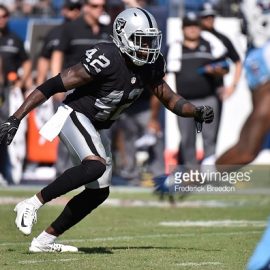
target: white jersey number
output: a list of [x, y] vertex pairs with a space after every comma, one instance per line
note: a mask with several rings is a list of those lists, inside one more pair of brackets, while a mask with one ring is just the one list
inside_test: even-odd
[[110, 64], [110, 60], [103, 55], [99, 55], [98, 58], [96, 58], [92, 60], [93, 55], [97, 52], [97, 49], [91, 49], [86, 51], [86, 56], [87, 56], [86, 60], [89, 64], [90, 66], [94, 67], [95, 70], [98, 74], [101, 70], [101, 68], [105, 68], [109, 66]]

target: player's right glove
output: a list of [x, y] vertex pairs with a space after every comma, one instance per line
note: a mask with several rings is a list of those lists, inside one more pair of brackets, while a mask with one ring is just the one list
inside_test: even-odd
[[196, 126], [197, 132], [201, 132], [202, 130], [202, 123], [210, 123], [213, 121], [214, 117], [214, 112], [212, 107], [208, 106], [200, 106], [195, 108], [195, 114], [194, 118]]
[[10, 116], [6, 121], [0, 124], [0, 145], [4, 139], [6, 143], [8, 146], [12, 141], [18, 129], [20, 122], [15, 116]]

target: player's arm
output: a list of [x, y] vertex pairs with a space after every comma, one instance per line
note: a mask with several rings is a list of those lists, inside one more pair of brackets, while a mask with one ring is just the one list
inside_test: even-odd
[[154, 94], [161, 102], [165, 107], [171, 111], [179, 116], [188, 117], [194, 117], [196, 109], [196, 107], [182, 97], [173, 92], [167, 83], [163, 80], [157, 84], [150, 87]]
[[91, 81], [91, 77], [85, 70], [81, 63], [80, 63], [65, 70], [61, 73], [54, 77], [53, 77], [37, 87], [26, 99], [17, 111], [13, 114], [19, 121], [32, 110], [52, 96], [57, 93], [61, 92], [65, 92], [69, 90], [87, 83], [87, 82]]
[[214, 117], [214, 113], [212, 108], [208, 106], [201, 106], [197, 107], [185, 99], [181, 96], [172, 91], [168, 84], [162, 79], [160, 82], [151, 86], [150, 87], [153, 92], [157, 97], [161, 101], [165, 107], [174, 113], [179, 116], [186, 117], [193, 117], [196, 122], [203, 123], [203, 122], [208, 123], [212, 122]]
[[53, 95], [60, 92], [65, 92], [76, 87], [83, 85], [89, 82], [94, 79], [85, 71], [85, 69], [81, 63], [80, 63], [65, 70], [60, 74], [46, 81], [40, 85], [27, 97], [23, 103], [15, 113], [6, 121], [0, 125], [0, 143], [6, 136], [6, 143], [10, 144], [15, 135], [18, 128], [21, 120], [33, 109], [44, 102]]
[[[62, 71], [63, 67], [64, 59], [64, 51], [58, 50], [54, 50], [52, 53], [50, 64], [50, 68], [52, 76], [55, 76]], [[55, 101], [59, 102], [63, 101], [65, 97], [65, 93], [58, 93], [54, 95], [53, 98]]]
[[161, 105], [158, 99], [155, 95], [152, 95], [150, 99], [150, 118], [148, 124], [148, 130], [155, 133], [159, 133], [161, 130], [159, 118], [160, 109]]
[[213, 121], [214, 116], [213, 109], [208, 106], [204, 106], [196, 107], [181, 96], [175, 93], [170, 87], [163, 79], [165, 75], [166, 69], [166, 63], [162, 54], [161, 53], [152, 70], [152, 75], [148, 83], [148, 85], [154, 94], [161, 102], [168, 109], [174, 113], [179, 116], [186, 117], [192, 117], [198, 122], [202, 123], [204, 122], [209, 123]]

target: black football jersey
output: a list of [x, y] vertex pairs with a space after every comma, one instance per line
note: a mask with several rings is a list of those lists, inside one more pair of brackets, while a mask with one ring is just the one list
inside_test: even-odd
[[64, 24], [62, 24], [54, 27], [49, 31], [45, 37], [43, 42], [43, 46], [40, 52], [40, 56], [41, 56], [49, 60], [50, 60], [53, 52], [58, 45], [59, 45], [61, 37], [61, 34], [63, 30], [64, 26]]
[[89, 83], [75, 89], [72, 93], [68, 95], [64, 102], [66, 104], [75, 110], [84, 114], [91, 120], [96, 129], [106, 129], [110, 127], [114, 121], [118, 118], [122, 111], [131, 105], [141, 94], [148, 85], [158, 83], [163, 77], [165, 73], [165, 60], [161, 54], [154, 64], [146, 64], [140, 67], [133, 65], [127, 65], [125, 57], [114, 43], [99, 43], [89, 48], [82, 59], [82, 63], [86, 71], [95, 79]]
[[9, 72], [17, 71], [19, 69], [23, 62], [29, 59], [29, 55], [25, 52], [24, 45], [22, 41], [16, 34], [12, 32], [7, 29], [7, 30], [2, 33], [1, 32], [0, 45], [0, 55], [2, 67], [1, 65], [1, 71], [3, 71], [4, 77], [5, 82], [7, 82], [7, 76]]

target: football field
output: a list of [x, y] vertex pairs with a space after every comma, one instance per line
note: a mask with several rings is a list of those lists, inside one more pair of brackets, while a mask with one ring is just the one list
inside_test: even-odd
[[195, 269], [212, 270], [240, 270], [245, 269], [245, 265], [264, 229], [267, 218], [270, 214], [270, 196], [266, 190], [255, 192], [220, 194], [191, 194], [181, 201], [177, 200], [175, 205], [171, 206], [167, 201], [161, 201], [152, 193], [151, 189], [113, 189], [107, 202], [78, 224], [60, 237], [59, 242], [74, 245], [79, 248], [80, 253], [44, 254], [32, 254], [28, 252], [29, 242], [36, 236], [61, 212], [64, 203], [74, 194], [68, 194], [63, 198], [41, 208], [38, 214], [38, 223], [34, 226], [32, 236], [23, 236], [16, 228], [14, 222], [15, 215], [13, 211], [14, 205], [19, 201], [35, 193], [35, 189], [8, 188], [0, 190], [0, 212], [1, 216], [0, 229], [0, 266], [1, 270], [10, 269], [40, 269], [44, 270], [63, 269], [122, 269], [180, 269], [191, 270]]

